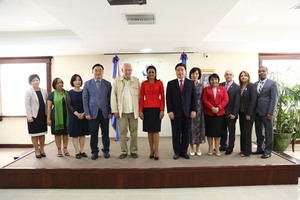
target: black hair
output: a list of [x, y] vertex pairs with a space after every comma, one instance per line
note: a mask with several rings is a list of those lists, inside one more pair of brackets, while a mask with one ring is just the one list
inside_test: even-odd
[[54, 89], [56, 89], [56, 86], [59, 80], [63, 81], [61, 82], [64, 83], [63, 80], [59, 78], [55, 78], [52, 83], [53, 90]]
[[103, 65], [99, 64], [95, 64], [92, 68], [93, 71], [95, 67], [101, 67], [103, 71], [104, 69]]
[[81, 76], [78, 74], [74, 74], [71, 78], [70, 83], [72, 87], [74, 87], [74, 83], [73, 83], [76, 79], [78, 77], [80, 79], [81, 83], [80, 87], [81, 85], [82, 87], [83, 82]]
[[198, 79], [200, 80], [201, 78], [202, 73], [200, 68], [196, 67], [194, 67], [190, 70], [189, 74], [189, 78], [191, 79], [191, 75], [197, 71], [198, 71], [199, 75]]
[[38, 74], [31, 74], [28, 79], [29, 84], [31, 84], [31, 83], [34, 78], [38, 78], [36, 79], [40, 80], [40, 78]]
[[[147, 74], [148, 74], [148, 70], [151, 69], [153, 69], [155, 72], [155, 81], [157, 81], [157, 76], [156, 78], [157, 72], [155, 66], [151, 65], [149, 65], [146, 69]], [[148, 80], [148, 75], [147, 78]]]
[[220, 79], [218, 75], [219, 74], [214, 73], [210, 75], [209, 78], [209, 84], [212, 78], [217, 78], [219, 83]]
[[185, 68], [186, 71], [186, 64], [182, 63], [178, 63], [175, 67], [175, 70], [178, 69], [176, 68], [181, 66]]

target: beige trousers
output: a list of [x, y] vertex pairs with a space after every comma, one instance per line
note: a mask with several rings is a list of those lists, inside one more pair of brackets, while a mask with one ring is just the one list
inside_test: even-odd
[[137, 135], [138, 123], [138, 119], [135, 119], [134, 117], [134, 113], [122, 113], [122, 117], [118, 119], [118, 123], [120, 132], [120, 136], [121, 140], [120, 141], [121, 149], [121, 153], [124, 154], [128, 154], [127, 141], [127, 136], [128, 130], [129, 128], [130, 136], [130, 153], [137, 153]]

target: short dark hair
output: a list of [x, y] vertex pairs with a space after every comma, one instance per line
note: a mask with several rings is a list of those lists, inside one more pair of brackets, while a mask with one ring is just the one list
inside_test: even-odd
[[74, 83], [73, 83], [76, 79], [78, 77], [80, 79], [81, 83], [80, 87], [81, 85], [82, 87], [83, 82], [81, 76], [78, 74], [74, 74], [71, 78], [70, 83], [72, 87], [74, 87]]
[[201, 78], [202, 73], [200, 68], [196, 67], [194, 67], [190, 70], [189, 74], [189, 78], [191, 79], [191, 75], [197, 71], [198, 71], [199, 75], [198, 79], [200, 80]]
[[93, 71], [95, 67], [101, 67], [103, 71], [104, 69], [103, 65], [99, 64], [94, 64], [96, 65], [93, 65], [92, 69]]
[[40, 78], [38, 74], [31, 74], [28, 79], [29, 84], [31, 84], [31, 83], [34, 78], [38, 78], [36, 79], [40, 80]]
[[[146, 68], [147, 75], [148, 74], [148, 70], [151, 69], [153, 69], [154, 70], [156, 75], [157, 75], [157, 71], [155, 67], [156, 66], [150, 65]], [[155, 81], [157, 81], [157, 77], [155, 75]], [[148, 80], [148, 75], [147, 78]]]
[[218, 75], [219, 74], [214, 73], [210, 75], [209, 78], [209, 84], [212, 78], [217, 78], [219, 83], [220, 79]]
[[63, 84], [63, 80], [59, 78], [55, 78], [52, 82], [52, 85], [53, 89], [56, 89], [56, 86], [59, 80], [61, 80]]
[[186, 64], [182, 63], [178, 63], [175, 67], [175, 70], [178, 69], [176, 68], [181, 66], [185, 68], [186, 71]]

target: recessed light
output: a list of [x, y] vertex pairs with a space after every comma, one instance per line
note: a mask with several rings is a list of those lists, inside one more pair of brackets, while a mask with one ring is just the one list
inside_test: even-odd
[[152, 49], [148, 48], [144, 48], [140, 50], [140, 52], [145, 53], [153, 52], [152, 51]]
[[254, 22], [260, 19], [259, 18], [258, 16], [251, 16], [247, 18], [247, 21], [250, 22]]
[[40, 22], [39, 22], [35, 20], [29, 20], [25, 21], [26, 24], [31, 25], [40, 25]]

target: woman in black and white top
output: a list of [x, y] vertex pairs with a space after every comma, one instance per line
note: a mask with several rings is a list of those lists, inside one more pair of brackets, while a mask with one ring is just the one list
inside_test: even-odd
[[31, 136], [32, 143], [35, 149], [36, 158], [41, 158], [46, 156], [44, 149], [45, 139], [45, 135], [47, 132], [47, 126], [46, 107], [46, 103], [48, 94], [46, 90], [39, 87], [40, 83], [40, 77], [36, 74], [30, 75], [28, 80], [31, 88], [26, 91], [25, 96], [25, 105], [27, 118], [28, 128], [29, 135]]

